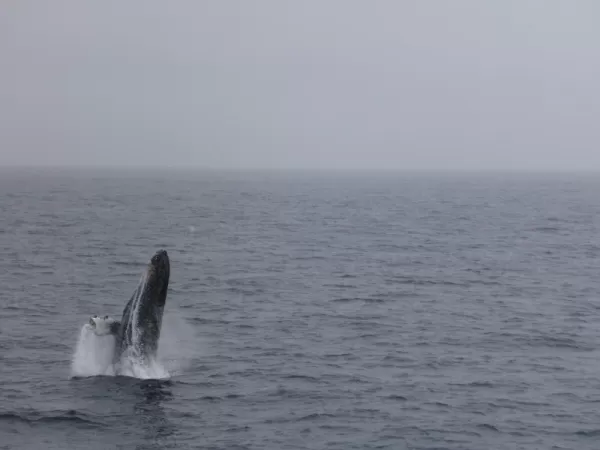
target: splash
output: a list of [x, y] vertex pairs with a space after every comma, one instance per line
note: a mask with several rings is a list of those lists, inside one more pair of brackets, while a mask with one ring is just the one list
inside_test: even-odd
[[158, 350], [158, 359], [164, 366], [168, 370], [171, 375], [178, 375], [184, 373], [191, 365], [194, 359], [198, 357], [202, 346], [196, 332], [184, 316], [174, 312], [170, 312], [163, 315], [160, 340]]
[[124, 353], [118, 362], [114, 365], [115, 337], [111, 335], [97, 336], [89, 323], [82, 326], [71, 364], [71, 377], [113, 376], [117, 375], [126, 376], [142, 379], [165, 379], [182, 373], [191, 363], [197, 348], [194, 330], [183, 317], [172, 313], [164, 315], [157, 358], [145, 361], [140, 358], [132, 351]]
[[171, 376], [169, 372], [159, 359], [153, 358], [147, 360], [141, 359], [135, 352], [127, 352], [122, 355], [117, 367], [116, 371], [119, 375], [142, 379], [167, 379]]
[[100, 375], [115, 375], [115, 369], [113, 365], [113, 361], [115, 348], [115, 340], [114, 336], [110, 335], [99, 336], [95, 334], [92, 328], [89, 324], [85, 324], [81, 330], [75, 351], [72, 359], [71, 368], [71, 376], [82, 377], [86, 377]]

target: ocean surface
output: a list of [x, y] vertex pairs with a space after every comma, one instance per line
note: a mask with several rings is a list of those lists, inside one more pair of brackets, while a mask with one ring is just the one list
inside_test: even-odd
[[[426, 175], [386, 174], [151, 172], [1, 169], [0, 180], [0, 449], [9, 449], [475, 449], [599, 449], [600, 440], [600, 177], [569, 175]], [[152, 254], [163, 247], [171, 258], [171, 277], [161, 340], [161, 360], [168, 375], [161, 379], [106, 376], [74, 376], [72, 365], [83, 325], [92, 314], [120, 316]]]

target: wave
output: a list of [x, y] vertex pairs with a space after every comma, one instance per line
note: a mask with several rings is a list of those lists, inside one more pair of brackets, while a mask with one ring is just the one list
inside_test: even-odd
[[38, 411], [22, 412], [6, 412], [0, 413], [0, 422], [20, 422], [29, 424], [40, 423], [50, 423], [65, 422], [81, 424], [92, 426], [97, 425], [97, 422], [93, 421], [83, 413], [73, 410], [63, 411], [47, 412], [43, 413]]

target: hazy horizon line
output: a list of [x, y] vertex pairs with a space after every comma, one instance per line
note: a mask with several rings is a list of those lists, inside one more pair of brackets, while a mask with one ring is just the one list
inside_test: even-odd
[[558, 169], [521, 167], [517, 168], [489, 168], [485, 167], [479, 168], [418, 168], [374, 167], [358, 168], [325, 166], [321, 167], [237, 167], [190, 165], [96, 165], [58, 164], [54, 165], [46, 164], [39, 165], [33, 164], [0, 164], [0, 170], [83, 170], [88, 171], [93, 170], [100, 171], [105, 170], [128, 171], [155, 171], [198, 172], [325, 172], [348, 173], [397, 173], [401, 174], [422, 173], [441, 173], [494, 174], [522, 173], [543, 174], [600, 174], [600, 168], [566, 168]]

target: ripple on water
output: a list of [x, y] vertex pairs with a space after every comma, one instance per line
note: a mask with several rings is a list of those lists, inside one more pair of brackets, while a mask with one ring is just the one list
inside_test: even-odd
[[[597, 180], [581, 178], [566, 180], [525, 177], [368, 177], [226, 174], [60, 173], [4, 173], [0, 178], [0, 276], [3, 306], [0, 310], [0, 435], [6, 448], [230, 448], [329, 448], [528, 449], [553, 448], [597, 449], [600, 398], [596, 393], [600, 378], [595, 350], [600, 339], [597, 266], [593, 218], [600, 214]], [[173, 263], [167, 311], [181, 313], [184, 321], [163, 330], [174, 338], [168, 347], [170, 359], [185, 363], [168, 383], [115, 377], [68, 378], [68, 369], [78, 329], [91, 313], [120, 315], [148, 255], [166, 245]], [[185, 341], [183, 322], [193, 330], [193, 339]]]

